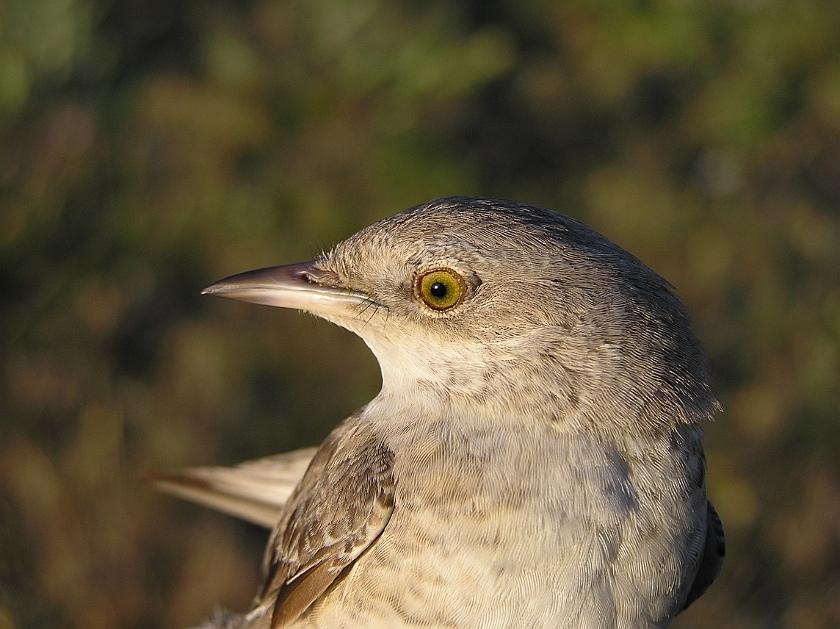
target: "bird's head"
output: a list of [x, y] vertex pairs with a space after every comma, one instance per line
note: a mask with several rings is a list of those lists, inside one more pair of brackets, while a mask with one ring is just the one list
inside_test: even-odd
[[709, 418], [716, 406], [699, 343], [689, 327], [689, 317], [667, 283], [635, 258], [578, 221], [549, 210], [509, 202], [475, 198], [447, 198], [415, 207], [365, 228], [314, 261], [247, 272], [216, 282], [203, 292], [251, 302], [304, 310], [343, 326], [362, 337], [378, 358], [383, 376], [383, 395], [406, 395], [438, 405], [467, 408], [507, 418], [527, 416], [577, 430], [651, 430]]

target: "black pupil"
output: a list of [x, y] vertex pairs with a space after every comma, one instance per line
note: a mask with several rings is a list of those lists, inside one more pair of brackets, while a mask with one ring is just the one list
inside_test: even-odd
[[440, 299], [446, 296], [447, 292], [447, 287], [441, 282], [434, 282], [429, 289], [430, 293], [435, 297]]

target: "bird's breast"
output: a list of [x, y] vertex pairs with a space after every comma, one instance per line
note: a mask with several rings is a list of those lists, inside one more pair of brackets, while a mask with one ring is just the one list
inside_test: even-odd
[[[634, 482], [634, 462], [594, 440], [547, 430], [456, 430], [418, 426], [389, 444], [395, 454], [394, 475], [396, 487], [394, 512], [384, 532], [367, 553], [360, 558], [332, 594], [342, 599], [342, 616], [330, 619], [312, 614], [313, 627], [478, 627], [559, 627], [583, 629], [647, 626], [638, 617], [660, 618], [666, 611], [668, 593], [646, 590], [649, 580], [635, 577], [640, 572], [656, 570], [660, 583], [671, 581], [675, 588], [682, 578], [683, 562], [674, 551], [701, 533], [688, 526], [695, 501], [667, 495], [647, 496]], [[633, 609], [617, 609], [617, 600], [634, 600]], [[662, 509], [677, 515], [663, 526]], [[668, 448], [664, 444], [657, 458], [668, 458]]]
[[360, 559], [344, 580], [345, 603], [357, 606], [356, 614], [388, 618], [391, 626], [513, 627], [536, 626], [533, 620], [559, 618], [573, 599], [589, 590], [594, 577], [608, 568], [610, 556], [616, 554], [618, 540], [588, 532], [586, 521], [617, 521], [630, 504], [618, 479], [622, 472], [599, 447], [586, 454], [579, 447], [542, 435], [507, 433], [489, 430], [469, 434], [433, 431], [396, 445], [394, 473], [397, 490], [392, 518], [376, 544]]

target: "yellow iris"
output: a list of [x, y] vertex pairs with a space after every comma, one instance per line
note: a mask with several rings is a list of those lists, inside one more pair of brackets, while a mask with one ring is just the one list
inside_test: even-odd
[[464, 283], [460, 276], [453, 271], [440, 269], [428, 272], [418, 278], [416, 286], [419, 297], [430, 307], [436, 310], [446, 310], [458, 304], [464, 291]]

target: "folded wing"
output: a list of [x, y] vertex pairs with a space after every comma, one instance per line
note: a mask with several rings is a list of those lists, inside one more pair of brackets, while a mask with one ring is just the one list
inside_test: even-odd
[[287, 503], [269, 544], [266, 560], [268, 576], [257, 607], [271, 610], [271, 629], [285, 627], [292, 623], [324, 595], [328, 589], [379, 537], [389, 522], [395, 504], [395, 483], [393, 475], [394, 454], [369, 424], [360, 421], [357, 413], [337, 427], [320, 447], [304, 477]]
[[711, 584], [720, 574], [725, 554], [725, 536], [721, 521], [711, 502], [707, 501], [707, 534], [705, 545], [698, 572], [682, 609], [686, 608], [704, 593]]

